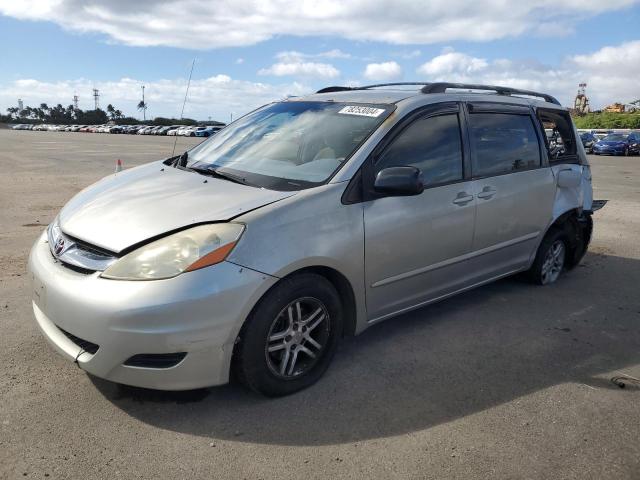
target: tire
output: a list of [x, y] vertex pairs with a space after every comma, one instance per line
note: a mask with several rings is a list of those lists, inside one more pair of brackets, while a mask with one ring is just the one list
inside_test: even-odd
[[623, 152], [623, 156], [629, 156], [629, 148], [627, 147], [626, 146]]
[[539, 285], [548, 285], [556, 282], [565, 267], [569, 253], [567, 237], [563, 231], [553, 227], [546, 235], [539, 246], [533, 265], [527, 273], [530, 281]]
[[256, 306], [243, 327], [235, 346], [232, 367], [237, 379], [247, 387], [266, 396], [274, 397], [288, 395], [308, 387], [317, 382], [327, 369], [335, 353], [339, 340], [342, 335], [343, 310], [339, 295], [327, 279], [317, 274], [303, 273], [284, 279], [269, 291]]

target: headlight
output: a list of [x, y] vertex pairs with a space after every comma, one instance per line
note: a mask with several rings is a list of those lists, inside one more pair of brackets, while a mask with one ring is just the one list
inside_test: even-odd
[[244, 225], [235, 223], [221, 223], [198, 226], [173, 234], [150, 243], [122, 257], [103, 272], [101, 276], [107, 278], [125, 280], [150, 280], [171, 278], [182, 273], [195, 270], [222, 262], [235, 246], [244, 230]]

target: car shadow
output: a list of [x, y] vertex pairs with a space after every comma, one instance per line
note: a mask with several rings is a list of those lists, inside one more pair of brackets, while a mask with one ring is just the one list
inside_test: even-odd
[[[503, 280], [373, 326], [361, 335], [343, 342], [329, 371], [316, 385], [295, 395], [276, 399], [264, 398], [235, 385], [185, 392], [162, 392], [118, 385], [96, 378], [91, 379], [102, 394], [126, 413], [155, 427], [211, 438], [284, 445], [318, 445], [352, 442], [413, 432], [469, 415], [558, 384], [578, 383], [597, 388], [620, 388], [609, 380], [613, 372], [640, 363], [640, 298], [637, 293], [640, 282], [640, 260], [590, 253], [579, 267], [564, 275], [556, 286], [537, 287], [515, 278]], [[630, 386], [625, 394], [638, 395], [640, 389]]]

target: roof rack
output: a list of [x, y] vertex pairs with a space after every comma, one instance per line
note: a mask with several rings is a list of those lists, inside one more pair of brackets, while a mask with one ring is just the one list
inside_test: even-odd
[[445, 93], [447, 89], [483, 90], [488, 91], [493, 91], [500, 95], [521, 95], [535, 97], [543, 99], [547, 102], [561, 105], [559, 101], [553, 96], [546, 94], [532, 91], [499, 86], [472, 84], [440, 82], [426, 84], [421, 90], [421, 92], [426, 94], [435, 93]]
[[446, 93], [447, 89], [479, 90], [492, 91], [499, 95], [521, 95], [540, 98], [550, 103], [561, 105], [559, 101], [553, 96], [546, 94], [532, 91], [499, 86], [460, 83], [440, 82], [428, 83], [430, 82], [398, 82], [396, 83], [387, 83], [370, 85], [353, 87], [343, 86], [330, 86], [317, 91], [316, 93], [330, 93], [344, 91], [365, 90], [373, 88], [392, 86], [422, 86], [420, 91], [425, 94], [440, 93]]
[[361, 86], [352, 87], [344, 86], [334, 86], [326, 87], [322, 89], [317, 91], [316, 93], [330, 93], [342, 91], [363, 90], [374, 88], [384, 87], [389, 86], [425, 86], [430, 84], [427, 82], [398, 82], [394, 83], [388, 83], [376, 84]]

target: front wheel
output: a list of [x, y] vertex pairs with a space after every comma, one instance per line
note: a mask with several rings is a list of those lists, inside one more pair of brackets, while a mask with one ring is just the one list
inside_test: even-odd
[[528, 273], [530, 280], [534, 283], [541, 285], [546, 285], [555, 283], [564, 269], [567, 256], [567, 242], [566, 235], [561, 230], [555, 229], [551, 229], [547, 234], [539, 246], [534, 262]]
[[240, 382], [255, 391], [268, 396], [281, 396], [290, 394], [308, 387], [316, 382], [328, 368], [342, 333], [342, 307], [339, 295], [327, 279], [317, 274], [302, 273], [283, 280], [267, 293], [254, 309], [242, 329], [234, 351], [234, 370]]

